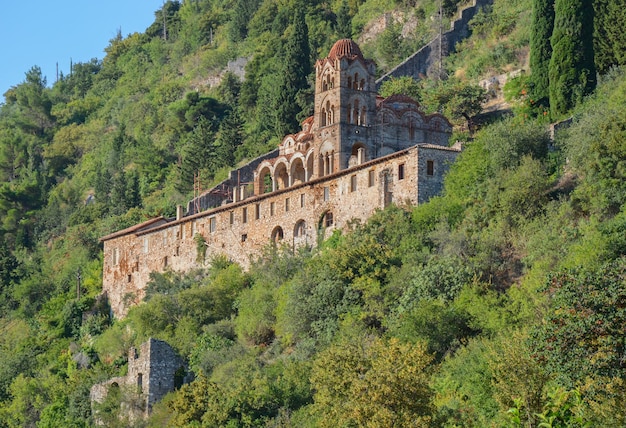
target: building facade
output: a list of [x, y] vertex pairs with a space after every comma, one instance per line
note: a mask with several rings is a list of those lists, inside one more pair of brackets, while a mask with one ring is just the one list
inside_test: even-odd
[[141, 301], [151, 272], [168, 270], [187, 271], [204, 265], [211, 255], [223, 254], [246, 267], [269, 242], [282, 242], [295, 247], [303, 245], [314, 246], [334, 230], [344, 228], [352, 218], [365, 220], [377, 210], [392, 204], [419, 204], [440, 193], [445, 173], [460, 151], [460, 147], [448, 147], [452, 126], [440, 114], [424, 115], [416, 101], [398, 94], [384, 99], [376, 94], [375, 65], [364, 58], [359, 48], [353, 41], [345, 39], [335, 43], [327, 58], [317, 61], [314, 115], [305, 120], [299, 133], [286, 136], [277, 149], [232, 172], [226, 181], [190, 201], [185, 212], [179, 206], [175, 219], [157, 218], [104, 237], [103, 287], [115, 316], [124, 317], [129, 307]]

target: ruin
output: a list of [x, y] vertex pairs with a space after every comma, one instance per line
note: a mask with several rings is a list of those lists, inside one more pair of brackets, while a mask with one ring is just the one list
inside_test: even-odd
[[392, 204], [421, 204], [441, 192], [446, 171], [460, 151], [460, 146], [448, 147], [452, 126], [441, 114], [425, 115], [415, 100], [399, 94], [384, 99], [376, 94], [375, 63], [364, 58], [357, 44], [348, 38], [336, 42], [327, 57], [316, 62], [314, 114], [303, 122], [301, 132], [285, 136], [277, 149], [231, 172], [229, 178], [212, 189], [193, 198], [185, 210], [178, 206], [176, 218], [159, 217], [100, 238], [104, 245], [103, 290], [116, 317], [124, 317], [130, 307], [143, 299], [150, 272], [171, 269], [184, 272], [204, 265], [211, 255], [222, 254], [246, 267], [269, 242], [281, 242], [294, 247], [305, 245], [314, 246], [334, 231], [343, 228], [353, 219], [365, 220], [376, 211]]
[[113, 391], [120, 392], [122, 410], [132, 419], [138, 419], [149, 415], [154, 404], [159, 401], [168, 393], [176, 389], [189, 380], [189, 375], [184, 362], [166, 342], [150, 338], [147, 342], [143, 343], [138, 350], [134, 347], [129, 350], [128, 357], [128, 370], [126, 376], [116, 377], [92, 386], [90, 393], [90, 397], [96, 422], [98, 421], [97, 405], [104, 402], [108, 395]]

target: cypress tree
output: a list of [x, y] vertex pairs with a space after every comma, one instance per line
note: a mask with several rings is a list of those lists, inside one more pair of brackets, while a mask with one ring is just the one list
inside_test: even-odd
[[596, 72], [594, 60], [593, 39], [593, 28], [594, 18], [592, 0], [555, 0], [555, 21], [553, 33], [551, 40], [552, 54], [549, 69], [550, 104], [552, 116], [556, 117], [563, 114], [582, 101], [583, 97], [591, 92], [596, 87]]
[[297, 100], [299, 92], [308, 88], [308, 76], [312, 70], [309, 45], [308, 30], [302, 7], [297, 6], [294, 18], [292, 32], [286, 43], [283, 73], [279, 88], [276, 106], [277, 120], [276, 131], [279, 137], [297, 131], [299, 126], [297, 115], [300, 110]]
[[347, 0], [343, 0], [337, 14], [337, 33], [339, 38], [351, 38], [352, 33], [351, 24], [351, 19], [349, 6]]
[[550, 39], [553, 33], [555, 13], [554, 8], [554, 0], [533, 0], [533, 12], [531, 28], [530, 49], [530, 68], [532, 73], [531, 80], [532, 87], [530, 92], [530, 96], [535, 105], [547, 107], [549, 104], [549, 79], [548, 75], [550, 59], [552, 55], [552, 49]]
[[599, 73], [604, 74], [613, 66], [626, 64], [626, 34], [623, 29], [626, 28], [626, 0], [594, 0], [594, 39], [595, 61], [596, 67]]

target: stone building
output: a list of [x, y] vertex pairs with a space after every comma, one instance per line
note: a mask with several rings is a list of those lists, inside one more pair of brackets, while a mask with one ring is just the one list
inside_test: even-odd
[[[123, 395], [122, 408], [131, 419], [147, 416], [151, 411], [152, 406], [170, 392], [175, 390], [188, 380], [185, 363], [166, 342], [150, 338], [147, 342], [142, 344], [139, 351], [135, 348], [131, 348], [128, 355], [128, 371], [126, 376], [113, 378], [93, 386], [90, 392], [91, 404], [102, 403], [111, 391], [117, 389]], [[94, 411], [95, 419], [98, 420], [97, 411]]]
[[314, 115], [303, 122], [301, 132], [285, 137], [277, 149], [232, 172], [227, 180], [189, 202], [186, 214], [180, 206], [174, 219], [156, 218], [101, 238], [104, 243], [103, 287], [115, 316], [124, 317], [129, 307], [143, 299], [150, 272], [168, 270], [187, 271], [204, 264], [198, 245], [205, 245], [207, 258], [214, 254], [223, 254], [245, 266], [271, 241], [287, 243], [292, 246], [315, 245], [334, 230], [343, 228], [352, 218], [366, 220], [375, 210], [392, 204], [420, 204], [441, 192], [445, 173], [460, 151], [460, 147], [448, 147], [452, 126], [441, 114], [425, 115], [413, 99], [398, 94], [384, 99], [376, 94], [375, 65], [364, 58], [358, 46], [351, 40], [338, 40], [326, 58], [317, 61], [315, 68], [316, 76]]

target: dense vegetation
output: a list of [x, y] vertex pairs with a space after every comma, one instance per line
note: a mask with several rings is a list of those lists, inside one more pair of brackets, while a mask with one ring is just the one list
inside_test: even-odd
[[[149, 420], [132, 422], [137, 426], [447, 426], [623, 426], [626, 422], [624, 352], [626, 249], [626, 72], [618, 67], [626, 57], [619, 47], [623, 14], [609, 3], [597, 0], [595, 21], [607, 24], [595, 29], [596, 67], [603, 73], [596, 90], [570, 111], [573, 124], [550, 141], [542, 118], [529, 120], [521, 88], [514, 115], [482, 127], [472, 137], [446, 179], [444, 195], [418, 207], [392, 207], [326, 241], [319, 249], [269, 248], [247, 272], [219, 256], [210, 258], [210, 267], [183, 275], [172, 272], [153, 274], [145, 303], [132, 309], [125, 321], [112, 320], [100, 298], [102, 262], [99, 236], [157, 214], [171, 215], [176, 202], [186, 202], [197, 170], [207, 186], [223, 177], [228, 167], [273, 147], [311, 108], [310, 67], [314, 59], [325, 55], [337, 37], [362, 35], [372, 20], [391, 10], [417, 25], [411, 36], [402, 36], [402, 26], [394, 23], [361, 47], [386, 70], [430, 37], [438, 8], [435, 1], [340, 0], [331, 2], [200, 0], [165, 3], [146, 32], [112, 39], [104, 59], [74, 65], [72, 73], [49, 86], [37, 66], [27, 72], [25, 80], [5, 93], [0, 119], [0, 427], [88, 427], [94, 423], [88, 392], [92, 384], [125, 372], [127, 350], [151, 336], [168, 341], [188, 362], [197, 377], [156, 406]], [[497, 1], [473, 20], [473, 34], [447, 62], [447, 82], [393, 80], [384, 90], [412, 93], [428, 111], [441, 110], [472, 131], [477, 99], [476, 78], [524, 66], [530, 38], [531, 0]], [[130, 426], [118, 404], [133, 395], [123, 390], [95, 409], [106, 426]], [[225, 73], [213, 89], [206, 81], [238, 56], [250, 58], [243, 83], [233, 73]], [[443, 1], [448, 18], [463, 1]], [[288, 99], [297, 110], [279, 110]], [[525, 76], [512, 84], [524, 89]]]

